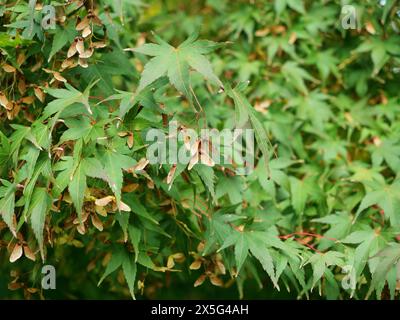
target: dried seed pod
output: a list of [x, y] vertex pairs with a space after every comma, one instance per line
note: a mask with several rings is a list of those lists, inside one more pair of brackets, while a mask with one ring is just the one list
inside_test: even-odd
[[100, 199], [96, 199], [95, 202], [96, 205], [102, 207], [106, 206], [107, 205], [111, 202], [115, 200], [115, 197], [113, 196], [107, 196], [105, 197]]
[[83, 59], [89, 58], [91, 57], [94, 51], [94, 49], [92, 48], [90, 48], [88, 49], [79, 55], [79, 58], [85, 58]]
[[144, 169], [148, 164], [149, 162], [150, 161], [145, 158], [141, 158], [143, 159], [140, 159], [138, 163], [133, 167], [133, 172], [135, 171], [139, 171]]
[[9, 261], [12, 263], [16, 261], [21, 257], [23, 253], [23, 249], [21, 245], [20, 244], [16, 244], [13, 249], [12, 253], [11, 253]]
[[73, 224], [78, 224], [82, 223], [82, 224], [86, 222], [90, 214], [90, 212], [88, 211], [83, 211], [82, 213], [81, 222], [79, 218], [80, 217], [76, 217], [73, 221]]
[[90, 22], [88, 18], [88, 16], [84, 17], [80, 22], [78, 19], [78, 23], [77, 23], [75, 28], [77, 31], [81, 31], [88, 27]]
[[5, 72], [10, 73], [15, 73], [16, 71], [15, 67], [12, 66], [8, 64], [4, 64], [2, 67]]
[[168, 185], [172, 183], [176, 170], [177, 166], [178, 165], [174, 164], [173, 165], [170, 170], [167, 177], [167, 183]]
[[86, 228], [84, 224], [83, 223], [77, 226], [77, 231], [82, 235], [84, 235], [86, 232]]
[[26, 97], [22, 97], [24, 98], [20, 99], [21, 102], [28, 105], [32, 104], [35, 100], [34, 96], [28, 96]]
[[169, 256], [167, 260], [167, 267], [168, 269], [172, 269], [175, 265], [175, 264], [174, 260], [172, 256]]
[[128, 205], [121, 201], [120, 202], [120, 203], [118, 207], [119, 210], [121, 211], [130, 212], [131, 210], [131, 209]]
[[211, 167], [215, 166], [215, 162], [213, 160], [209, 155], [205, 153], [201, 153], [200, 157], [201, 159], [201, 163], [207, 166]]
[[9, 101], [3, 92], [0, 91], [0, 105], [6, 108], [7, 108], [7, 106], [9, 103]]
[[95, 209], [96, 213], [100, 215], [100, 216], [107, 217], [107, 212], [105, 208], [101, 206], [97, 206], [96, 204]]
[[102, 48], [106, 47], [106, 43], [102, 41], [96, 41], [98, 42], [93, 42], [91, 43], [91, 47], [96, 48]]
[[136, 183], [132, 183], [127, 185], [126, 185], [122, 188], [122, 192], [129, 193], [135, 191], [139, 186], [140, 185]]
[[93, 214], [92, 216], [91, 214], [91, 220], [94, 227], [100, 231], [103, 231], [103, 224], [99, 218], [98, 219], [97, 215]]
[[62, 82], [66, 83], [68, 81], [58, 72], [54, 72], [54, 74], [53, 75], [56, 80]]
[[101, 27], [102, 25], [103, 27], [103, 24], [101, 20], [94, 14], [93, 14], [89, 17], [91, 18], [91, 22], [96, 25]]
[[130, 149], [133, 147], [134, 143], [134, 137], [132, 133], [129, 133], [127, 140], [127, 144]]
[[26, 58], [26, 56], [24, 52], [22, 52], [18, 55], [17, 60], [17, 64], [20, 66], [25, 62]]
[[41, 68], [43, 63], [43, 58], [40, 56], [38, 56], [36, 61], [37, 61], [35, 65], [31, 68], [31, 72], [35, 72]]
[[67, 58], [69, 59], [64, 60], [62, 63], [60, 71], [62, 71], [66, 69], [72, 68], [76, 66], [77, 66], [77, 61], [76, 63], [73, 59]]
[[24, 255], [29, 259], [33, 261], [37, 260], [36, 259], [35, 255], [31, 250], [29, 247], [30, 246], [24, 246], [23, 249], [24, 251]]
[[78, 59], [78, 63], [81, 67], [85, 68], [88, 68], [88, 64], [86, 59], [82, 58], [80, 58]]
[[188, 170], [191, 170], [195, 164], [196, 165], [199, 161], [199, 154], [197, 151], [196, 154], [193, 155], [190, 161], [188, 166]]
[[12, 111], [14, 108], [16, 104], [14, 101], [9, 101], [5, 106], [5, 107], [8, 111]]
[[26, 92], [26, 83], [24, 78], [20, 78], [18, 82], [18, 90], [21, 95], [24, 95]]
[[210, 275], [210, 277], [209, 278], [211, 283], [215, 286], [223, 286], [223, 281], [215, 275]]
[[91, 28], [89, 27], [91, 26], [87, 26], [82, 32], [82, 36], [83, 38], [87, 38], [92, 32]]
[[82, 54], [85, 50], [84, 43], [84, 39], [82, 37], [78, 37], [76, 43], [76, 48], [79, 54]]
[[69, 48], [67, 53], [67, 57], [70, 58], [76, 54], [77, 52], [77, 43], [78, 41], [76, 37], [75, 39]]
[[45, 94], [39, 87], [35, 86], [34, 89], [35, 96], [43, 103], [45, 100]]
[[201, 267], [202, 263], [202, 260], [200, 259], [196, 259], [189, 267], [190, 270], [197, 270]]
[[203, 274], [195, 281], [194, 286], [195, 287], [197, 287], [203, 284], [206, 278], [207, 278], [205, 274]]

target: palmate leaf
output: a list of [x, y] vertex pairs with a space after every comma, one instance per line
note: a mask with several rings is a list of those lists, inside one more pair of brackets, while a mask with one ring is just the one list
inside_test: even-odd
[[134, 292], [135, 286], [134, 286], [136, 278], [137, 268], [135, 260], [130, 255], [126, 254], [122, 263], [122, 267], [125, 279], [126, 279], [132, 299], [135, 299], [135, 295]]
[[264, 157], [263, 157], [268, 173], [269, 171], [268, 161], [269, 157], [269, 147], [270, 141], [266, 130], [261, 122], [258, 118], [255, 110], [247, 99], [242, 92], [247, 85], [244, 83], [240, 83], [234, 88], [232, 88], [228, 85], [226, 85], [226, 91], [229, 97], [233, 99], [235, 105], [236, 111], [236, 123], [239, 128], [243, 127], [246, 122], [249, 119], [254, 130], [256, 139], [259, 147]]
[[45, 108], [42, 115], [42, 119], [46, 119], [55, 114], [62, 111], [69, 106], [75, 103], [80, 103], [84, 105], [89, 113], [92, 114], [91, 108], [89, 104], [89, 97], [90, 91], [96, 84], [100, 80], [98, 79], [87, 86], [83, 93], [79, 91], [72, 86], [67, 83], [65, 85], [67, 89], [61, 89], [45, 88], [45, 91], [56, 99], [51, 101]]
[[15, 226], [13, 220], [15, 204], [15, 193], [16, 187], [15, 185], [8, 182], [9, 181], [2, 180], [3, 184], [5, 184], [5, 186], [1, 188], [2, 190], [0, 202], [0, 215], [9, 228], [13, 233], [15, 236], [16, 234]]
[[43, 235], [43, 232], [45, 221], [46, 216], [49, 211], [51, 204], [51, 198], [48, 194], [47, 190], [44, 188], [36, 188], [32, 196], [32, 200], [30, 206], [30, 215], [31, 213], [30, 219], [33, 231], [38, 242], [42, 258], [44, 261]]
[[136, 279], [136, 275], [137, 269], [136, 263], [132, 256], [122, 249], [118, 247], [118, 249], [114, 251], [110, 260], [107, 265], [106, 269], [98, 284], [99, 287], [104, 280], [104, 279], [120, 267], [122, 268], [126, 281], [127, 282], [132, 299], [135, 299], [134, 288], [134, 284]]
[[358, 244], [358, 245], [354, 252], [354, 268], [357, 276], [360, 276], [362, 272], [370, 257], [376, 254], [376, 252], [386, 244], [386, 240], [382, 236], [382, 235], [374, 230], [369, 228], [365, 230], [356, 231], [352, 233], [342, 240], [342, 243], [349, 244]]
[[361, 213], [363, 211], [373, 205], [377, 205], [383, 209], [386, 218], [388, 218], [393, 226], [398, 226], [400, 223], [399, 211], [400, 209], [400, 180], [396, 180], [390, 185], [383, 184], [377, 183], [373, 183], [373, 190], [368, 192], [363, 199], [357, 211], [355, 221]]
[[214, 73], [211, 65], [204, 55], [212, 51], [217, 45], [212, 42], [197, 40], [198, 34], [193, 34], [179, 46], [175, 48], [154, 34], [157, 44], [145, 44], [139, 48], [127, 49], [139, 53], [152, 56], [154, 57], [145, 65], [140, 81], [137, 94], [160, 77], [167, 75], [172, 85], [180, 92], [190, 99], [192, 95], [190, 88], [190, 68], [194, 69], [210, 82], [220, 87], [224, 87], [222, 83]]
[[318, 281], [322, 278], [328, 267], [335, 265], [342, 266], [343, 264], [343, 260], [344, 254], [340, 252], [334, 251], [329, 251], [325, 253], [317, 253], [311, 256], [304, 265], [311, 264], [313, 269], [313, 278], [312, 289]]
[[371, 295], [371, 290], [376, 289], [378, 298], [380, 298], [380, 294], [379, 294], [382, 290], [386, 281], [387, 281], [391, 292], [392, 299], [394, 299], [394, 292], [396, 285], [398, 275], [398, 271], [400, 267], [400, 245], [397, 243], [391, 243], [384, 249], [377, 254], [376, 257], [379, 260], [373, 271], [371, 285], [370, 289], [367, 296]]
[[224, 242], [218, 250], [218, 252], [234, 245], [234, 251], [237, 273], [239, 273], [249, 254], [249, 252], [258, 260], [271, 279], [275, 287], [279, 290], [278, 280], [279, 276], [283, 271], [287, 264], [287, 260], [285, 257], [281, 257], [276, 261], [277, 267], [275, 267], [275, 263], [270, 251], [272, 247], [280, 249], [287, 254], [292, 259], [297, 260], [294, 251], [292, 250], [277, 238], [275, 234], [271, 232], [251, 231], [246, 231], [242, 232], [235, 232], [226, 237]]
[[86, 176], [84, 168], [84, 164], [85, 163], [81, 162], [76, 169], [68, 186], [69, 193], [76, 209], [79, 219], [81, 219], [82, 215], [83, 199], [84, 201], [85, 191], [87, 186], [86, 181]]
[[104, 171], [107, 176], [107, 181], [111, 189], [115, 195], [118, 205], [120, 204], [121, 198], [121, 192], [123, 181], [123, 174], [122, 170], [130, 168], [135, 165], [135, 160], [132, 158], [114, 151], [108, 149], [103, 152], [101, 156]]

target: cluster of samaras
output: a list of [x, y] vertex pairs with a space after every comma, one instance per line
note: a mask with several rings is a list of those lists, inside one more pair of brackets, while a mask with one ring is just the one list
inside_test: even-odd
[[[0, 93], [0, 119], [6, 118], [11, 121], [23, 110], [24, 116], [27, 120], [32, 122], [34, 118], [29, 111], [29, 107], [37, 100], [44, 104], [46, 95], [44, 88], [51, 86], [57, 87], [68, 80], [61, 74], [66, 70], [74, 68], [78, 66], [85, 68], [89, 67], [88, 59], [93, 56], [95, 50], [106, 46], [106, 35], [103, 23], [92, 9], [89, 9], [86, 16], [82, 19], [78, 16], [75, 28], [80, 35], [75, 38], [69, 48], [65, 56], [65, 52], [61, 50], [54, 58], [50, 57], [46, 67], [46, 62], [42, 54], [30, 56], [26, 48], [16, 48], [17, 54], [16, 63], [9, 63], [5, 60], [0, 59], [0, 67], [4, 73], [1, 80], [3, 84]], [[25, 72], [35, 73], [41, 70], [52, 77], [47, 80], [45, 75], [42, 77], [34, 77], [41, 80], [30, 83], [25, 76]], [[67, 5], [73, 4], [79, 8], [83, 8], [83, 4], [76, 3], [70, 1]], [[59, 23], [64, 23], [67, 19], [55, 19]], [[100, 35], [95, 34], [96, 28], [101, 29]], [[57, 37], [56, 33], [53, 37]], [[28, 63], [34, 61], [36, 63]], [[98, 39], [102, 36], [101, 40]]]

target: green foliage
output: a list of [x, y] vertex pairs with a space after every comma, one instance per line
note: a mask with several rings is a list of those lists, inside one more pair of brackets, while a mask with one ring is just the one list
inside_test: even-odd
[[[343, 29], [341, 22], [342, 1], [281, 0], [111, 1], [39, 1], [34, 11], [26, 1], [7, 1], [0, 5], [0, 265], [0, 298], [197, 298], [249, 298], [398, 299], [400, 278], [400, 118], [398, 86], [400, 78], [400, 3], [367, 1], [357, 5], [356, 29]], [[169, 135], [167, 125], [175, 121], [181, 130], [253, 128], [256, 142], [255, 168], [249, 175], [237, 176], [235, 164], [192, 163], [153, 164], [146, 159], [148, 130], [154, 127]], [[59, 290], [46, 292], [40, 289], [40, 269], [43, 264], [55, 265]], [[51, 3], [56, 9], [55, 29], [43, 29], [41, 6]]]

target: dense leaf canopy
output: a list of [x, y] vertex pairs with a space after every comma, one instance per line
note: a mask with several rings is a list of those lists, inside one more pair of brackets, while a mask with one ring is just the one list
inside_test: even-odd
[[[0, 298], [136, 299], [151, 298], [246, 298], [397, 299], [400, 280], [400, 116], [399, 95], [400, 73], [400, 3], [396, 0], [379, 1], [368, 0], [349, 6], [341, 0], [119, 0], [20, 1], [0, 0]], [[239, 128], [255, 130], [254, 171], [237, 175], [237, 163], [217, 164], [208, 155], [204, 140], [182, 142], [190, 152], [189, 162], [154, 163], [147, 157], [149, 146], [145, 136], [154, 128], [171, 138], [168, 126], [175, 122], [180, 132], [210, 128], [221, 130]], [[42, 265], [53, 265], [57, 272], [57, 290], [41, 289]]]

